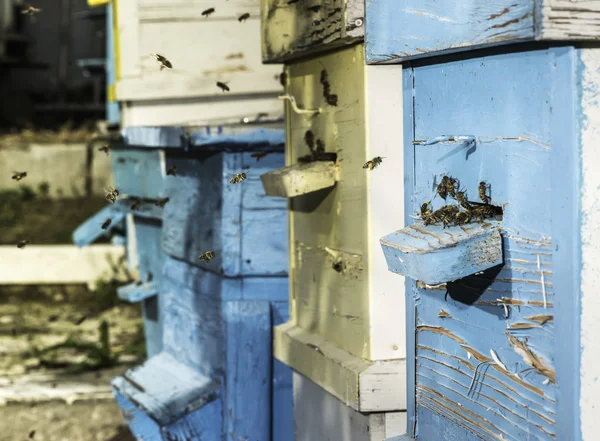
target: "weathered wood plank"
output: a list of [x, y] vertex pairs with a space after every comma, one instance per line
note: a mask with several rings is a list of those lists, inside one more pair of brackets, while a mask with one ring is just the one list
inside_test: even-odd
[[272, 368], [271, 309], [268, 301], [230, 301], [224, 305], [224, 319], [226, 323], [227, 346], [227, 366], [225, 403], [228, 410], [225, 414], [226, 432], [242, 439], [269, 440], [271, 431], [271, 381]]
[[445, 228], [441, 226], [426, 226], [421, 223], [404, 228], [381, 239], [381, 243], [388, 265], [389, 270], [421, 282], [432, 285], [449, 282], [483, 271], [503, 263], [502, 240], [498, 228], [488, 223]]
[[306, 2], [290, 2], [286, 0], [261, 0], [261, 17], [263, 41], [262, 51], [263, 63], [279, 63], [318, 53], [362, 41], [364, 36], [364, 3], [359, 0], [336, 0], [330, 1], [312, 0], [308, 6]]
[[[112, 265], [125, 258], [125, 247], [112, 245], [94, 245], [84, 248], [67, 245], [29, 245], [23, 249], [19, 249], [15, 246], [0, 246], [0, 258], [2, 265], [0, 272], [0, 284], [20, 284], [24, 285], [33, 284], [64, 284], [77, 283], [84, 284], [91, 283], [102, 277], [114, 277]], [[124, 272], [115, 276], [125, 281], [126, 276]]]
[[287, 323], [274, 328], [274, 353], [277, 358], [297, 372], [307, 377], [348, 406], [362, 412], [378, 412], [402, 410], [406, 409], [405, 388], [405, 360], [383, 361], [373, 364], [357, 357], [337, 347], [318, 335], [312, 334], [291, 323]]
[[261, 179], [266, 195], [271, 196], [286, 197], [286, 198], [298, 196], [329, 188], [334, 186], [337, 180], [337, 168], [335, 162], [325, 162], [319, 161], [306, 164], [297, 164], [286, 167], [261, 175]]

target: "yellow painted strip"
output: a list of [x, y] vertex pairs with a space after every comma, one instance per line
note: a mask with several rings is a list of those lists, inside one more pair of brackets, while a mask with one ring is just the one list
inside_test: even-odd
[[107, 86], [107, 101], [110, 102], [116, 102], [116, 88], [115, 84], [110, 84], [112, 85]]
[[92, 7], [105, 6], [109, 4], [110, 2], [110, 0], [87, 0], [88, 6]]
[[120, 51], [120, 41], [118, 13], [118, 0], [112, 0], [113, 38], [114, 53], [115, 73], [116, 83], [121, 79], [121, 74]]

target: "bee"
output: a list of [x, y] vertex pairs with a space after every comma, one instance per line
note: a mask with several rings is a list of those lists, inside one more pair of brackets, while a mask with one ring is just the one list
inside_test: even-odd
[[438, 184], [436, 192], [442, 199], [446, 200], [448, 193], [448, 184], [449, 180], [448, 176], [443, 176], [442, 180], [441, 180], [440, 184]]
[[17, 172], [13, 171], [13, 174], [12, 179], [17, 181], [17, 182], [21, 180], [27, 176], [27, 172]]
[[17, 248], [22, 249], [26, 247], [30, 242], [29, 240], [22, 240], [17, 243]]
[[363, 169], [367, 169], [372, 170], [378, 167], [382, 162], [383, 157], [378, 156], [368, 161], [363, 165]]
[[287, 83], [287, 74], [284, 72], [282, 72], [279, 76], [279, 80], [281, 85], [285, 88]]
[[207, 251], [198, 257], [199, 260], [204, 260], [202, 261], [208, 262], [214, 258], [215, 256], [215, 252], [213, 251]]
[[481, 201], [485, 204], [489, 204], [490, 200], [486, 193], [487, 193], [487, 185], [485, 181], [483, 181], [479, 183], [478, 190], [479, 197]]
[[200, 14], [203, 16], [208, 17], [213, 13], [215, 12], [215, 8], [210, 8], [205, 10]]
[[423, 203], [420, 208], [420, 210], [421, 218], [424, 219], [429, 215], [431, 214], [430, 205], [431, 200], [427, 202]]
[[455, 218], [459, 211], [458, 206], [454, 205], [446, 205], [438, 210], [441, 214], [439, 216], [443, 224], [444, 229], [445, 228], [453, 223]]
[[447, 186], [448, 194], [452, 197], [456, 199], [457, 184], [458, 182], [455, 178], [449, 177], [448, 178], [447, 182]]
[[463, 225], [468, 223], [471, 219], [471, 212], [468, 210], [464, 211], [462, 211], [455, 214], [455, 221], [457, 225]]
[[151, 54], [157, 61], [159, 63], [161, 72], [164, 68], [172, 69], [172, 63], [165, 57], [159, 54]]
[[106, 187], [104, 190], [106, 194], [105, 193], [105, 198], [112, 203], [114, 203], [119, 195], [119, 191], [117, 189], [110, 187]]
[[320, 82], [323, 86], [324, 85], [327, 83], [328, 83], [328, 74], [326, 70], [324, 69], [323, 69], [320, 74]]
[[230, 181], [230, 184], [236, 184], [240, 183], [246, 179], [247, 178], [246, 173], [238, 173], [240, 174], [236, 174]]
[[142, 202], [140, 199], [136, 199], [132, 204], [130, 207], [130, 208], [132, 211], [136, 211], [140, 206]]
[[166, 197], [167, 198], [163, 198], [157, 199], [154, 203], [155, 205], [159, 207], [164, 208], [165, 204], [169, 202], [170, 198]]
[[105, 230], [111, 225], [112, 221], [110, 218], [107, 218], [103, 223], [101, 226], [102, 229]]
[[99, 148], [98, 151], [106, 153], [107, 157], [109, 154], [110, 146], [107, 144]]
[[230, 89], [227, 84], [219, 81], [216, 83], [217, 87], [221, 88], [223, 92], [229, 92], [230, 90]]
[[241, 15], [238, 19], [239, 22], [242, 22], [247, 20], [250, 16], [250, 14], [249, 13], [245, 13]]
[[317, 154], [321, 154], [325, 152], [325, 145], [323, 141], [319, 139], [317, 139], [316, 143], [316, 147], [315, 151]]
[[314, 147], [314, 143], [315, 139], [314, 134], [311, 130], [309, 130], [305, 133], [304, 140], [305, 142], [311, 151], [313, 151]]
[[477, 221], [481, 222], [486, 218], [488, 218], [495, 217], [497, 213], [496, 212], [496, 208], [492, 206], [488, 205], [481, 205], [483, 206], [478, 206], [473, 208], [472, 210], [473, 214]]
[[166, 173], [168, 177], [169, 176], [176, 176], [177, 169], [175, 165], [174, 166], [169, 168]]
[[338, 95], [334, 94], [329, 94], [326, 96], [326, 100], [327, 104], [334, 106], [337, 106], [338, 102]]
[[470, 210], [472, 206], [471, 205], [467, 200], [464, 192], [460, 191], [456, 193], [456, 199], [461, 206], [467, 210]]
[[153, 278], [153, 273], [149, 272], [148, 275], [147, 279], [147, 283], [152, 282]]
[[42, 9], [31, 6], [29, 6], [22, 10], [22, 14], [32, 16], [42, 11], [40, 10]]
[[256, 158], [257, 163], [260, 159], [261, 159], [265, 157], [268, 153], [266, 152], [256, 152], [251, 154], [251, 157]]
[[29, 433], [28, 437], [30, 438], [28, 439], [33, 439], [36, 433], [36, 430], [31, 430]]

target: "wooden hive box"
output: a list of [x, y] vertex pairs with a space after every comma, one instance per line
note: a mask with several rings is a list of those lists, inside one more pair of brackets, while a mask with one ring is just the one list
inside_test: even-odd
[[[289, 322], [276, 328], [274, 338], [275, 356], [295, 370], [298, 384], [295, 400], [297, 435], [298, 440], [314, 439], [317, 434], [335, 440], [346, 440], [348, 436], [362, 436], [371, 441], [383, 440], [385, 421], [401, 421], [404, 408], [405, 347], [402, 291], [392, 287], [395, 281], [386, 274], [385, 260], [377, 240], [392, 219], [403, 214], [402, 179], [398, 180], [398, 171], [402, 166], [402, 149], [398, 139], [402, 131], [401, 97], [399, 93], [389, 97], [392, 85], [402, 82], [400, 68], [372, 69], [364, 66], [364, 45], [356, 44], [310, 59], [290, 62], [286, 67], [287, 79], [286, 94], [294, 100], [286, 105], [286, 122], [287, 132], [286, 167], [261, 176], [266, 194], [288, 198], [290, 237], [290, 289], [291, 317]], [[315, 401], [337, 415], [352, 432], [339, 431], [325, 423], [306, 424]], [[322, 144], [327, 155], [323, 160], [303, 164], [297, 159], [311, 154], [306, 140], [315, 149]], [[364, 163], [376, 156], [384, 157], [382, 164], [372, 170], [363, 168]], [[329, 95], [338, 94], [337, 105], [327, 103], [323, 83], [329, 81]], [[392, 205], [385, 199], [391, 188], [398, 199]], [[391, 424], [387, 437], [403, 431], [394, 431], [396, 424]], [[363, 431], [372, 426], [373, 432]]]
[[[594, 46], [523, 46], [433, 58], [404, 64], [405, 127], [414, 128], [405, 132], [405, 223], [400, 223], [380, 240], [391, 270], [407, 277], [408, 385], [408, 434], [402, 440], [438, 441], [442, 432], [447, 439], [474, 440], [593, 440], [597, 438], [597, 408], [600, 402], [598, 352], [598, 327], [599, 221], [600, 181], [595, 171], [600, 162], [596, 141], [600, 126], [596, 95], [600, 89], [600, 49]], [[418, 216], [422, 203], [432, 201], [434, 211], [444, 203], [440, 196], [433, 198], [444, 174], [456, 178], [469, 201], [483, 203], [478, 189], [482, 181], [490, 204], [503, 210], [501, 216], [458, 226], [427, 226], [409, 216]], [[406, 286], [399, 277], [397, 287]], [[456, 204], [450, 195], [446, 202]]]
[[[171, 136], [174, 128], [149, 128], [126, 129], [124, 139], [133, 147], [151, 152], [162, 145], [163, 169], [176, 171], [164, 177], [155, 194], [169, 199], [163, 207], [155, 207], [147, 197], [139, 212], [160, 210], [161, 226], [157, 242], [165, 256], [160, 279], [162, 350], [142, 365], [113, 380], [115, 394], [133, 433], [144, 438], [155, 437], [166, 440], [181, 437], [192, 440], [219, 439], [231, 432], [250, 439], [293, 440], [291, 370], [272, 358], [272, 327], [288, 320], [288, 288], [285, 202], [268, 198], [263, 194], [259, 176], [283, 164], [283, 131], [274, 128], [222, 127], [207, 127], [181, 132], [183, 136]], [[241, 172], [247, 173], [247, 179], [238, 184], [230, 184], [231, 177]], [[206, 251], [214, 251], [216, 256], [206, 263], [197, 258]], [[173, 381], [163, 384], [156, 379], [171, 376]], [[265, 151], [267, 156], [256, 159], [252, 154]], [[182, 148], [174, 147], [176, 138], [182, 140]], [[149, 161], [136, 162], [147, 167]]]

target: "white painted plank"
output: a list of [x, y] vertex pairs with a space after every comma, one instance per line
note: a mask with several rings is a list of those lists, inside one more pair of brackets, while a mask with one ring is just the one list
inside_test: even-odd
[[125, 248], [121, 246], [107, 245], [94, 245], [82, 248], [70, 245], [41, 245], [35, 246], [29, 245], [21, 250], [15, 246], [0, 246], [0, 284], [47, 284], [90, 283], [102, 277], [108, 277], [112, 275], [110, 262], [117, 262], [125, 256]]
[[581, 163], [582, 167], [581, 190], [581, 290], [581, 383], [580, 401], [582, 437], [584, 441], [592, 441], [598, 439], [598, 416], [600, 412], [600, 342], [600, 332], [600, 298], [598, 291], [600, 284], [600, 209], [600, 174], [597, 170], [600, 166], [600, 149], [598, 149], [598, 140], [600, 136], [600, 110], [597, 103], [597, 95], [600, 88], [600, 48], [581, 50], [582, 72], [582, 97], [581, 108], [584, 113], [577, 116], [586, 122], [581, 125]]
[[405, 360], [400, 360], [394, 361], [390, 360], [384, 362], [380, 361], [376, 362], [360, 374], [359, 385], [360, 406], [361, 410], [378, 411], [385, 411], [391, 408], [406, 409], [406, 364]]
[[338, 178], [337, 173], [337, 165], [333, 162], [329, 162], [320, 161], [304, 164], [296, 164], [269, 172], [260, 176], [266, 195], [270, 196], [287, 197], [293, 197], [332, 187], [334, 186]]
[[366, 66], [366, 126], [367, 145], [365, 162], [376, 156], [384, 157], [383, 162], [376, 170], [368, 172], [367, 188], [369, 264], [370, 360], [384, 360], [406, 358], [406, 348], [404, 278], [388, 271], [386, 261], [379, 242], [381, 237], [404, 226], [404, 185], [403, 174], [404, 166], [402, 92], [402, 65], [394, 66]]

